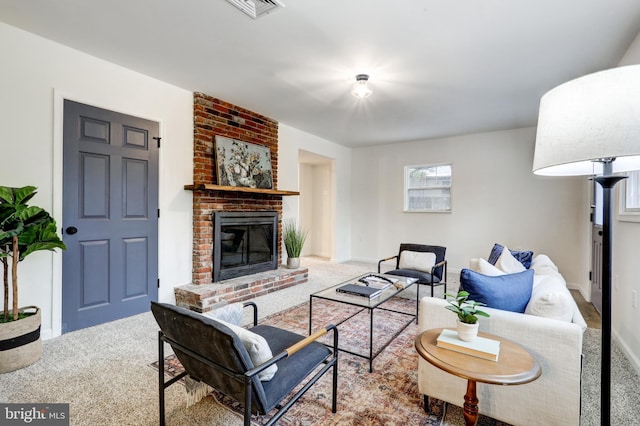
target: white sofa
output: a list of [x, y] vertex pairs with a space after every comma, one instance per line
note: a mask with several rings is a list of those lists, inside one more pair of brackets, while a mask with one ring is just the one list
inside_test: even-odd
[[[580, 425], [582, 340], [586, 324], [566, 287], [566, 283], [551, 261], [544, 258], [534, 259], [532, 267], [535, 271], [532, 296], [524, 314], [488, 308], [483, 308], [492, 316], [480, 319], [480, 331], [494, 334], [518, 343], [531, 352], [542, 368], [542, 376], [535, 381], [527, 384], [514, 386], [500, 386], [476, 383], [480, 414], [515, 425]], [[419, 357], [418, 376], [419, 390], [421, 394], [459, 406], [463, 406], [467, 380], [451, 375], [433, 366]], [[439, 298], [426, 297], [421, 299], [419, 313], [419, 332], [429, 329], [442, 327], [455, 328], [456, 316], [444, 308], [447, 302]], [[569, 293], [570, 303], [565, 295]]]

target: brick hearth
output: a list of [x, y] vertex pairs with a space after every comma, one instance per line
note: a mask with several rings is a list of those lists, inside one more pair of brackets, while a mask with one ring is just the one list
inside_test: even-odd
[[278, 269], [209, 284], [190, 284], [175, 288], [176, 304], [200, 313], [209, 311], [212, 305], [224, 300], [229, 303], [240, 302], [299, 284], [308, 282], [308, 268], [301, 268], [295, 270], [280, 268]]

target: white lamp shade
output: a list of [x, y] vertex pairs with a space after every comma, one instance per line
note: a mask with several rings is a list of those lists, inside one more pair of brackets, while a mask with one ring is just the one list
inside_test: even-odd
[[612, 169], [613, 173], [640, 169], [640, 65], [634, 65], [598, 72], [570, 81], [551, 90], [542, 97], [540, 104], [533, 169], [535, 174], [556, 176], [569, 175], [593, 175], [602, 173], [602, 163], [592, 161], [607, 158], [615, 158]]

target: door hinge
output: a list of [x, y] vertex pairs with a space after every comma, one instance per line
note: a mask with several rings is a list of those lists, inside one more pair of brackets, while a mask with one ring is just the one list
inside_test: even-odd
[[153, 137], [153, 139], [157, 141], [157, 147], [160, 148], [161, 144], [161, 137]]
[[158, 277], [157, 282], [157, 288], [160, 288], [160, 280]]
[[592, 271], [589, 271], [589, 280], [591, 283], [592, 279]]
[[160, 218], [160, 209], [157, 209], [157, 217]]

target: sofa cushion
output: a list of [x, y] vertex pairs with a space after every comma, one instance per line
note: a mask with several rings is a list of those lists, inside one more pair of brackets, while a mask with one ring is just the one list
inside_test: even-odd
[[399, 262], [398, 269], [404, 269], [421, 271], [430, 273], [436, 262], [436, 257], [435, 253], [429, 252], [418, 252], [405, 250], [401, 252]]
[[532, 293], [534, 271], [528, 270], [519, 273], [494, 276], [484, 275], [466, 268], [461, 271], [460, 280], [460, 288], [470, 293], [469, 299], [486, 304], [489, 307], [509, 311], [524, 313]]
[[534, 315], [568, 322], [572, 322], [575, 310], [577, 306], [569, 290], [564, 284], [564, 280], [559, 280], [552, 276], [543, 277], [543, 278], [534, 285], [530, 300], [525, 309], [526, 314]]
[[[272, 352], [265, 338], [244, 328], [217, 318], [212, 318], [213, 320], [221, 323], [226, 326], [237, 335], [242, 342], [248, 353], [254, 366], [257, 367], [269, 360], [273, 357]], [[278, 369], [277, 364], [274, 364], [258, 374], [258, 378], [262, 381], [267, 381], [272, 379]]]
[[[530, 269], [533, 258], [533, 251], [524, 251], [508, 250], [526, 269]], [[505, 247], [497, 243], [495, 243], [492, 249], [488, 258], [488, 262], [495, 265], [503, 251], [504, 248]]]
[[414, 270], [404, 269], [398, 269], [394, 270], [388, 271], [385, 274], [395, 275], [400, 276], [412, 278], [416, 278], [419, 284], [423, 284], [440, 283], [440, 279], [438, 277], [427, 272], [423, 272]]
[[531, 269], [534, 269], [536, 275], [548, 275], [559, 274], [558, 267], [554, 263], [548, 256], [543, 254], [538, 254], [533, 260], [531, 267]]

